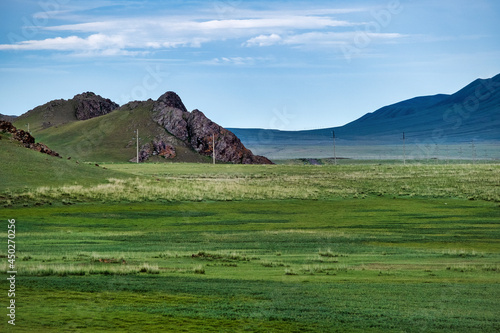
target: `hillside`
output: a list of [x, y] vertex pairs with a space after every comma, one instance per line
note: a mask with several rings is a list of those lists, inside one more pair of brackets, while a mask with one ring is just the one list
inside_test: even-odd
[[12, 134], [0, 132], [0, 169], [0, 191], [5, 195], [11, 191], [24, 190], [28, 188], [39, 186], [50, 186], [73, 185], [77, 184], [82, 185], [88, 185], [106, 183], [108, 178], [118, 178], [123, 177], [121, 173], [74, 160], [62, 159], [35, 151], [30, 149], [26, 149], [22, 143], [11, 138]]
[[[206, 162], [210, 160], [196, 153], [180, 140], [173, 136], [168, 134], [153, 122], [150, 116], [153, 101], [146, 102], [135, 102], [127, 104], [113, 112], [103, 116], [83, 121], [76, 121], [54, 128], [43, 129], [38, 132], [37, 137], [49, 146], [56, 147], [62, 156], [69, 156], [86, 161], [109, 162], [127, 162], [136, 156], [136, 136], [135, 131], [139, 130], [140, 142], [140, 147], [163, 134], [164, 139], [176, 147], [176, 157], [171, 159], [172, 161], [195, 162]], [[150, 160], [159, 161], [159, 156]]]
[[56, 150], [64, 157], [70, 157], [85, 161], [108, 162], [135, 162], [137, 153], [136, 131], [139, 131], [139, 162], [152, 161], [193, 162], [210, 162], [213, 150], [213, 139], [215, 139], [216, 159], [221, 162], [251, 164], [270, 164], [269, 160], [263, 157], [253, 155], [234, 134], [211, 121], [199, 110], [188, 112], [178, 95], [168, 91], [157, 100], [135, 101], [120, 107], [116, 104], [93, 93], [80, 94], [69, 100], [57, 100], [49, 102], [30, 111], [15, 120], [15, 125], [22, 127], [30, 123], [30, 131], [39, 140]]
[[473, 141], [487, 143], [500, 142], [500, 74], [490, 79], [478, 79], [452, 95], [440, 95], [418, 97], [381, 108], [341, 127], [328, 128], [305, 131], [285, 131], [258, 129], [230, 129], [249, 147], [261, 153], [266, 152], [266, 146], [283, 147], [332, 146], [332, 131], [335, 131], [337, 141], [343, 145], [383, 145], [400, 144], [403, 131], [408, 144], [428, 143], [433, 144], [458, 144]]
[[79, 120], [85, 120], [101, 116], [109, 113], [120, 106], [112, 101], [90, 92], [75, 95], [72, 99], [66, 100], [62, 99], [50, 101], [27, 112], [14, 120], [14, 126], [27, 130], [28, 124], [30, 132], [37, 133], [42, 130], [47, 128], [54, 127]]

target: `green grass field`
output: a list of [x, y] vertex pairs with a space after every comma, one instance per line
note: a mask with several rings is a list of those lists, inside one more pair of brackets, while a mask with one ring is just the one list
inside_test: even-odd
[[[7, 297], [0, 297], [3, 312], [0, 331], [89, 332], [114, 331], [221, 332], [451, 332], [494, 332], [500, 330], [500, 169], [499, 164], [407, 165], [386, 164], [302, 166], [298, 165], [255, 166], [190, 164], [107, 164], [99, 167], [85, 166], [74, 173], [96, 171], [92, 183], [67, 175], [52, 184], [43, 181], [1, 188], [1, 272], [7, 272], [7, 219], [16, 219], [16, 327], [7, 324]], [[2, 294], [7, 295], [6, 283]]]

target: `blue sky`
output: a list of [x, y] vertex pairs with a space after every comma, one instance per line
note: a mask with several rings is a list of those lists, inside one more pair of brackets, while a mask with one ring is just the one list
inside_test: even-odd
[[271, 128], [294, 130], [320, 128], [343, 125], [383, 106], [417, 96], [454, 92], [477, 78], [488, 78], [500, 73], [500, 0], [457, 0], [263, 1], [223, 0], [186, 1], [72, 0], [3, 0], [0, 5], [0, 98], [2, 102], [0, 113], [18, 115], [53, 99], [68, 99], [81, 92], [91, 91], [121, 104], [134, 100], [156, 99], [165, 92], [172, 90], [179, 94], [189, 110], [197, 108], [224, 127]]

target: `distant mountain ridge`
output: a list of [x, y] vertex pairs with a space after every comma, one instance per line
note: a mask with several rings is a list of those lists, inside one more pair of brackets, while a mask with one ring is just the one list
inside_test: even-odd
[[6, 121], [10, 122], [14, 121], [17, 117], [18, 116], [9, 115], [5, 115], [0, 113], [0, 121]]
[[345, 145], [366, 144], [399, 144], [404, 131], [408, 144], [425, 142], [436, 143], [457, 143], [474, 141], [481, 142], [500, 142], [500, 74], [490, 79], [477, 79], [462, 89], [451, 95], [440, 94], [431, 96], [417, 97], [387, 106], [379, 109], [343, 126], [305, 131], [283, 131], [275, 130], [230, 128], [249, 148], [256, 149], [268, 145], [332, 145], [332, 132], [335, 131], [336, 139]]

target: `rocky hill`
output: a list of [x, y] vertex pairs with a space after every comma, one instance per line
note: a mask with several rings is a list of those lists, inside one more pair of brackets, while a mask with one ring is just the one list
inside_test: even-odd
[[215, 147], [216, 159], [221, 161], [242, 164], [269, 164], [272, 162], [265, 157], [253, 155], [232, 132], [220, 126], [209, 119], [200, 111], [196, 109], [189, 113], [177, 94], [170, 91], [161, 96], [154, 104], [152, 112], [152, 117], [155, 122], [167, 131], [189, 145], [197, 152], [206, 156], [212, 156], [215, 141]]
[[[19, 126], [30, 125], [31, 132], [62, 154], [76, 157], [82, 160], [123, 162], [128, 161], [136, 162], [136, 140], [134, 132], [138, 130], [140, 134], [139, 162], [168, 160], [182, 162], [209, 162], [215, 149], [216, 161], [239, 164], [272, 164], [270, 160], [262, 156], [257, 156], [247, 149], [235, 135], [209, 119], [199, 110], [188, 111], [179, 96], [173, 92], [167, 92], [155, 101], [134, 101], [120, 107], [116, 103], [88, 91], [69, 100], [54, 100], [27, 112], [16, 120], [15, 124]], [[215, 138], [215, 148], [212, 143]]]
[[90, 92], [86, 92], [81, 94], [76, 95], [71, 99], [67, 100], [61, 99], [51, 101], [35, 108], [15, 119], [15, 123], [19, 123], [30, 124], [30, 130], [35, 131], [72, 122], [78, 120], [86, 120], [104, 115], [118, 108], [120, 106], [112, 101]]

